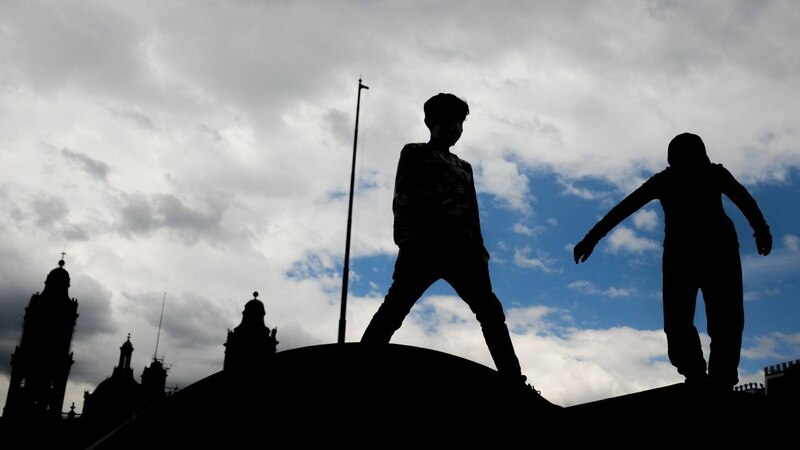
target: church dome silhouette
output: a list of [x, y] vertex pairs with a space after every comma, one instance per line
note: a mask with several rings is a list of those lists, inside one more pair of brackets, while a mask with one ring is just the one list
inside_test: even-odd
[[113, 397], [116, 401], [120, 392], [131, 393], [125, 397], [135, 397], [136, 393], [138, 393], [139, 383], [133, 378], [117, 378], [109, 377], [99, 383], [91, 393], [99, 397]]
[[46, 277], [43, 295], [51, 295], [68, 296], [68, 290], [70, 286], [70, 277], [68, 271], [64, 268], [65, 262], [62, 258], [58, 263], [58, 267], [54, 268]]
[[[121, 409], [122, 413], [130, 416], [130, 409], [129, 405], [134, 404], [140, 395], [140, 385], [132, 376], [128, 377], [119, 377], [113, 376], [107, 378], [98, 384], [91, 394], [97, 409], [101, 410], [103, 415], [108, 416], [111, 411], [118, 413], [117, 409]], [[122, 405], [118, 408], [115, 406]]]
[[243, 315], [246, 320], [262, 320], [266, 314], [265, 306], [264, 306], [263, 302], [257, 299], [258, 295], [258, 291], [253, 293], [254, 298], [246, 303], [244, 307]]

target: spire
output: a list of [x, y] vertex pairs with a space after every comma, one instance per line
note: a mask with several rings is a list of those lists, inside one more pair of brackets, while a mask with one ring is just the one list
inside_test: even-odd
[[132, 353], [134, 349], [130, 340], [130, 333], [128, 333], [126, 342], [121, 345], [120, 350], [120, 357], [119, 361], [118, 368], [121, 369], [129, 370], [130, 368]]

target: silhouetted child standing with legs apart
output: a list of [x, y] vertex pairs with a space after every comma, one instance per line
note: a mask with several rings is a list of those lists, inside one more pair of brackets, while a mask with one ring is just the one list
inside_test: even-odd
[[471, 164], [449, 151], [461, 136], [465, 119], [469, 112], [467, 103], [455, 95], [441, 93], [432, 97], [424, 104], [425, 122], [430, 131], [430, 141], [405, 145], [401, 152], [397, 168], [393, 203], [394, 223], [394, 240], [399, 249], [393, 275], [393, 281], [384, 300], [363, 334], [361, 342], [368, 344], [387, 344], [420, 296], [435, 282], [444, 278], [476, 315], [492, 357], [499, 373], [523, 387], [526, 383], [505, 322], [503, 306], [492, 290], [489, 273], [489, 254], [485, 248], [481, 231], [477, 199]]
[[[727, 196], [743, 213], [753, 230], [758, 254], [769, 255], [772, 245], [772, 237], [768, 226], [756, 202], [746, 189], [721, 165], [710, 162], [703, 142], [699, 136], [687, 132], [674, 137], [668, 148], [668, 167], [653, 176], [609, 211], [574, 248], [575, 263], [584, 262], [589, 257], [598, 241], [623, 220], [651, 201], [658, 199], [662, 206], [665, 220], [663, 251], [663, 313], [669, 360], [685, 378], [687, 383], [709, 383], [713, 388], [729, 391], [737, 384], [744, 318], [742, 273], [738, 239], [734, 225], [723, 209], [722, 195]], [[702, 291], [707, 320], [707, 329], [711, 342], [708, 364], [704, 358], [698, 332], [694, 324], [697, 292]]]

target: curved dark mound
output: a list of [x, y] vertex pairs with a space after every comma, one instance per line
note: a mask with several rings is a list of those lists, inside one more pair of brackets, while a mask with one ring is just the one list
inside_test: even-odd
[[497, 371], [465, 359], [437, 351], [404, 345], [366, 346], [358, 342], [312, 346], [277, 352], [268, 369], [236, 374], [221, 371], [189, 386], [127, 423], [93, 446], [97, 449], [147, 448], [155, 444], [160, 448], [190, 448], [196, 445], [205, 448], [212, 443], [225, 443], [226, 449], [263, 443], [282, 443], [297, 446], [320, 444], [368, 445], [372, 447], [395, 446], [400, 443], [462, 442], [513, 442], [534, 432], [539, 438], [548, 431], [543, 425], [554, 421], [563, 409], [538, 398], [530, 390], [502, 378]]

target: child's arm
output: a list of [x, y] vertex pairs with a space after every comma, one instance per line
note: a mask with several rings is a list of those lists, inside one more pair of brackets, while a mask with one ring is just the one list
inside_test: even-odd
[[733, 175], [725, 168], [721, 165], [717, 165], [721, 179], [722, 191], [742, 212], [753, 230], [758, 253], [765, 256], [771, 252], [772, 246], [772, 236], [768, 225], [760, 209], [755, 200], [743, 185], [737, 181]]
[[471, 226], [476, 234], [476, 238], [481, 247], [481, 255], [485, 262], [490, 260], [490, 254], [486, 248], [483, 240], [480, 222], [479, 210], [473, 170], [470, 164], [466, 162], [466, 169], [471, 180], [471, 191], [469, 192], [471, 208], [469, 209]]
[[406, 146], [402, 150], [398, 161], [394, 189], [393, 203], [392, 203], [394, 218], [394, 241], [399, 246], [410, 243], [412, 237], [412, 224], [415, 220], [411, 206], [414, 202], [414, 184], [417, 177], [414, 173], [414, 165], [410, 146]]
[[642, 185], [626, 197], [609, 211], [585, 236], [574, 248], [573, 254], [576, 263], [585, 262], [591, 254], [597, 243], [609, 232], [621, 222], [642, 207], [651, 201], [657, 198], [657, 192], [660, 176], [657, 174], [649, 179]]

